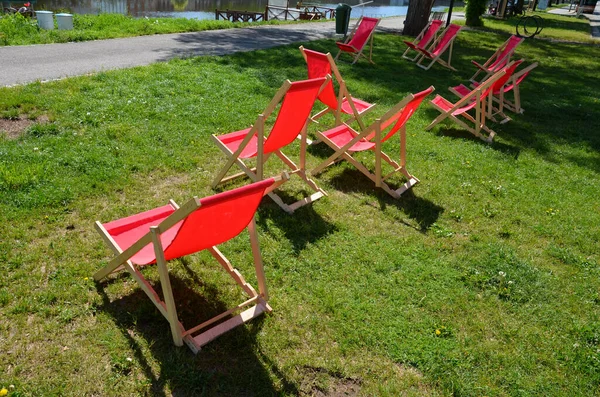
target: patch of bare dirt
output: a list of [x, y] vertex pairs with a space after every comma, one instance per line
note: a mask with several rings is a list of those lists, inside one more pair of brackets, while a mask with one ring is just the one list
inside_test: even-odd
[[361, 389], [361, 380], [344, 376], [336, 372], [333, 372], [323, 368], [305, 367], [305, 375], [300, 388], [303, 396], [324, 397], [354, 397], [358, 396]]
[[16, 139], [23, 135], [29, 126], [35, 123], [47, 123], [49, 120], [47, 116], [43, 115], [34, 120], [29, 119], [26, 115], [22, 115], [17, 119], [4, 119], [0, 118], [0, 133], [5, 133], [9, 139]]

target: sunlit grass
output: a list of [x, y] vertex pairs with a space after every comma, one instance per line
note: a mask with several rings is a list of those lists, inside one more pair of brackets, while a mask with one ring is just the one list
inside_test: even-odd
[[[425, 133], [424, 128], [438, 113], [425, 103], [408, 124], [408, 169], [422, 181], [398, 201], [390, 198], [347, 163], [333, 165], [316, 179], [329, 195], [289, 217], [267, 198], [257, 213], [260, 240], [274, 312], [217, 339], [197, 355], [172, 345], [168, 324], [127, 274], [95, 285], [90, 276], [110, 259], [109, 251], [92, 227], [95, 220], [107, 221], [162, 204], [213, 193], [208, 184], [226, 159], [209, 139], [210, 134], [237, 130], [251, 125], [285, 79], [303, 79], [307, 70], [296, 46], [226, 56], [188, 59], [48, 83], [0, 89], [0, 115], [47, 115], [51, 122], [35, 125], [17, 139], [0, 139], [0, 260], [0, 388], [15, 385], [14, 392], [26, 395], [307, 395], [343, 390], [368, 395], [594, 395], [600, 382], [599, 258], [600, 222], [600, 139], [593, 128], [600, 115], [597, 74], [600, 48], [527, 39], [517, 50], [516, 57], [541, 63], [521, 87], [526, 113], [503, 125], [492, 124], [498, 135], [490, 146], [448, 122]], [[379, 103], [367, 121], [372, 121], [409, 93], [434, 85], [438, 93], [453, 100], [446, 88], [464, 81], [474, 72], [470, 60], [485, 61], [508, 36], [479, 31], [463, 31], [454, 46], [454, 73], [436, 66], [427, 72], [400, 58], [403, 36], [376, 34], [373, 58], [378, 65], [340, 63], [341, 72], [354, 96]], [[171, 276], [184, 321], [194, 322], [236, 302], [237, 292], [207, 254], [172, 263]], [[242, 273], [250, 274], [251, 253], [246, 233], [221, 248]], [[310, 148], [307, 160], [311, 168], [331, 153], [326, 147]], [[332, 40], [302, 44], [315, 50], [334, 51]], [[394, 138], [383, 149], [397, 157], [398, 142]], [[356, 156], [372, 168], [375, 159], [367, 153]], [[285, 151], [296, 159], [297, 143]], [[329, 118], [310, 129], [332, 125]], [[156, 281], [155, 268], [144, 272]], [[279, 171], [275, 160], [268, 169]]]
[[[537, 15], [543, 20], [543, 30], [535, 38], [558, 40], [558, 41], [590, 43], [600, 44], [600, 40], [592, 38], [590, 24], [588, 20], [583, 17], [577, 17], [557, 15], [544, 12], [527, 12], [525, 16]], [[503, 20], [490, 17], [483, 17], [484, 29], [491, 30], [497, 32], [503, 32], [512, 34], [516, 34], [516, 28], [517, 24], [520, 20], [521, 16], [515, 16]], [[464, 20], [457, 20], [456, 23], [460, 24], [464, 24]]]
[[0, 15], [0, 46], [75, 42], [105, 39], [171, 33], [178, 33], [222, 29], [260, 25], [289, 23], [284, 21], [274, 21], [247, 23], [234, 23], [222, 20], [204, 20], [181, 18], [136, 18], [119, 14], [82, 15], [78, 14], [73, 15], [74, 30], [45, 30], [37, 28], [37, 20], [17, 15]]

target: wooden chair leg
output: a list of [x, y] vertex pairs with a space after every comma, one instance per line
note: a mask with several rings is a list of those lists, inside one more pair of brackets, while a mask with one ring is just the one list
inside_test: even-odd
[[167, 311], [167, 319], [169, 322], [174, 343], [177, 347], [183, 345], [182, 333], [180, 328], [173, 296], [172, 290], [163, 248], [160, 239], [160, 234], [157, 226], [150, 227], [159, 275], [161, 285], [164, 299]]

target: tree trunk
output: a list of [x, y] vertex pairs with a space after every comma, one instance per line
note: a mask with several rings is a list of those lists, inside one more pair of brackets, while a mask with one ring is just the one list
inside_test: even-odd
[[416, 36], [424, 29], [428, 22], [432, 7], [433, 7], [434, 0], [409, 0], [407, 14], [403, 31], [403, 35]]

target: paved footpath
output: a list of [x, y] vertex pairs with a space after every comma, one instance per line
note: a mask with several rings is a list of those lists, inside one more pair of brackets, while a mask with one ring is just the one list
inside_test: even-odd
[[[203, 55], [220, 55], [268, 48], [295, 43], [304, 43], [314, 40], [336, 37], [334, 22], [321, 22], [297, 24], [262, 26], [245, 28], [147, 36], [119, 39], [102, 40], [74, 43], [0, 47], [0, 86], [7, 86], [31, 82], [39, 80], [44, 81], [114, 69], [125, 68], [165, 61], [178, 57], [187, 57]], [[400, 32], [403, 26], [404, 17], [384, 18], [377, 29], [381, 31]]]
[[[600, 1], [598, 1], [595, 7], [593, 14], [582, 14], [582, 16], [589, 20], [591, 29], [591, 36], [596, 39], [600, 39]], [[575, 7], [566, 6], [566, 7], [549, 10], [548, 13], [560, 15], [573, 16], [577, 16], [575, 11]]]

